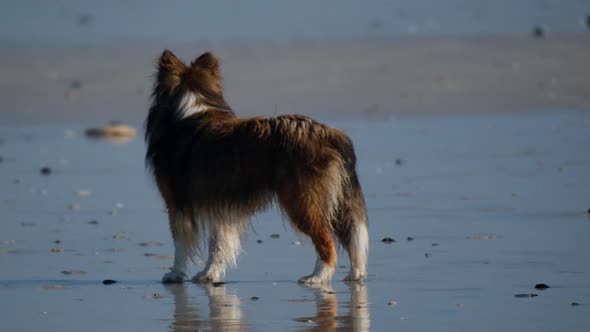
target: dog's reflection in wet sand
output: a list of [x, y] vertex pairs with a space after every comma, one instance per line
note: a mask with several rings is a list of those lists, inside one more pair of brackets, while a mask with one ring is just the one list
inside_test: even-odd
[[294, 321], [312, 325], [308, 328], [303, 328], [304, 331], [370, 331], [370, 317], [369, 310], [368, 293], [366, 285], [359, 283], [353, 282], [348, 284], [350, 292], [350, 302], [342, 302], [342, 305], [348, 309], [347, 314], [340, 316], [338, 314], [338, 301], [336, 292], [330, 287], [314, 287], [314, 292], [317, 309], [317, 314], [313, 317], [303, 317], [295, 318]]
[[[205, 330], [216, 331], [246, 331], [247, 329], [243, 317], [240, 300], [238, 296], [234, 294], [228, 294], [225, 286], [210, 284], [201, 286], [177, 284], [178, 285], [167, 285], [166, 289], [173, 295], [175, 304], [174, 317], [171, 327], [171, 331], [177, 332]], [[188, 297], [187, 287], [200, 287], [204, 289], [208, 298], [208, 316], [204, 315], [205, 310], [199, 309], [194, 300]]]
[[[174, 284], [164, 286], [173, 297], [175, 307], [173, 320], [171, 326], [171, 331], [178, 332], [203, 330], [218, 331], [238, 331], [255, 330], [256, 328], [247, 324], [241, 306], [241, 300], [236, 294], [228, 293], [228, 289], [223, 285], [206, 284], [208, 285]], [[339, 308], [338, 295], [330, 286], [316, 287], [301, 286], [306, 290], [311, 289], [313, 293], [316, 307], [316, 312], [314, 316], [292, 318], [298, 323], [297, 330], [308, 331], [370, 331], [370, 319], [367, 285], [354, 282], [348, 284], [350, 295], [350, 301], [344, 301], [339, 304], [346, 309], [345, 315], [339, 315]], [[208, 299], [208, 308], [199, 308], [196, 299], [188, 296], [187, 287], [198, 287], [203, 289]], [[282, 301], [277, 300], [277, 305], [281, 305]]]

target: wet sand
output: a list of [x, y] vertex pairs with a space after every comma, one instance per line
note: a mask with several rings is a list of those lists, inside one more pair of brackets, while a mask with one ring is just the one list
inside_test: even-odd
[[[548, 330], [585, 331], [590, 324], [590, 267], [588, 263], [590, 216], [586, 212], [590, 206], [590, 113], [562, 110], [550, 112], [518, 112], [405, 116], [390, 118], [364, 116], [353, 120], [331, 113], [317, 113], [318, 118], [344, 130], [353, 138], [358, 152], [359, 172], [369, 208], [371, 247], [368, 279], [362, 284], [342, 283], [348, 261], [341, 253], [332, 288], [316, 289], [297, 285], [297, 278], [312, 271], [314, 257], [311, 242], [294, 234], [274, 209], [255, 218], [247, 235], [237, 269], [229, 270], [225, 284], [214, 287], [189, 283], [178, 286], [161, 285], [158, 280], [172, 263], [173, 250], [162, 204], [143, 167], [144, 144], [139, 136], [123, 144], [85, 138], [84, 130], [97, 122], [71, 120], [46, 124], [2, 122], [0, 126], [0, 316], [1, 330], [94, 331], [116, 330], [171, 331], [207, 330], [302, 331], [359, 330], [411, 330], [543, 331]], [[190, 271], [195, 273], [203, 266], [198, 259]], [[535, 290], [537, 283], [549, 284], [548, 290]], [[50, 167], [51, 175], [41, 175], [40, 167]], [[103, 286], [103, 279], [115, 279], [118, 283]], [[392, 244], [381, 243], [386, 236], [396, 240]], [[514, 297], [518, 294], [539, 295], [535, 297]], [[140, 117], [131, 125], [140, 126]]]
[[538, 40], [524, 34], [470, 36], [375, 38], [352, 40], [272, 42], [252, 41], [147, 42], [111, 43], [106, 46], [87, 44], [5, 42], [0, 55], [0, 100], [4, 101], [0, 113], [0, 123], [52, 123], [120, 120], [142, 122], [147, 107], [155, 61], [164, 48], [170, 48], [188, 62], [204, 51], [214, 51], [221, 59], [228, 102], [242, 115], [271, 115], [275, 113], [300, 113], [312, 115], [383, 118], [400, 114], [465, 112], [469, 113], [531, 111], [590, 110], [590, 82], [587, 78], [590, 71], [590, 33], [559, 34], [555, 33]]

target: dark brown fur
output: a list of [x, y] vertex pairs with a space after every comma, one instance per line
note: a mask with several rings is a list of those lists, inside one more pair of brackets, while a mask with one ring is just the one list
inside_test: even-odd
[[[268, 117], [238, 118], [224, 101], [218, 60], [208, 52], [195, 60], [190, 66], [186, 66], [169, 51], [165, 51], [160, 58], [152, 103], [146, 123], [147, 164], [153, 173], [170, 215], [172, 237], [182, 240], [193, 251], [199, 246], [197, 234], [208, 227], [208, 222], [223, 222], [238, 216], [246, 218], [271, 206], [275, 201], [297, 230], [310, 237], [322, 261], [333, 267], [336, 262], [336, 250], [333, 235], [349, 250], [351, 239], [351, 228], [356, 223], [366, 223], [366, 208], [355, 168], [356, 158], [351, 140], [342, 132], [301, 115], [287, 115]], [[199, 93], [200, 101], [207, 109], [184, 118], [179, 109], [182, 96], [188, 93]], [[183, 218], [173, 218], [177, 213]]]

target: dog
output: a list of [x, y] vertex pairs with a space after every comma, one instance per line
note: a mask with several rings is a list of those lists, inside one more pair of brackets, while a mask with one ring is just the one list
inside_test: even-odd
[[205, 283], [218, 282], [224, 277], [227, 266], [234, 266], [241, 249], [241, 236], [253, 215], [276, 204], [296, 230], [310, 237], [317, 253], [317, 261], [312, 274], [298, 280], [305, 284], [324, 284], [330, 282], [336, 266], [337, 253], [335, 239], [349, 253], [350, 271], [345, 280], [361, 280], [366, 277], [369, 241], [366, 206], [356, 170], [356, 157], [351, 139], [341, 131], [300, 115], [243, 118], [237, 117], [224, 99], [219, 61], [212, 53], [203, 53], [187, 66], [169, 50], [164, 50], [158, 61], [150, 109], [145, 123], [146, 165], [152, 174], [166, 206], [175, 250], [173, 268], [161, 279], [165, 283], [180, 283], [186, 279], [187, 262], [196, 254], [201, 254], [203, 239], [208, 238], [208, 258], [204, 270], [192, 277], [193, 281]]

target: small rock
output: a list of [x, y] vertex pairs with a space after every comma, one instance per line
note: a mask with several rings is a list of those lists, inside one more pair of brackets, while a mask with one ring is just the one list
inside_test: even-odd
[[158, 241], [149, 241], [140, 243], [139, 242], [139, 246], [147, 247], [150, 246], [163, 246], [164, 244]]
[[438, 246], [441, 244], [437, 243], [432, 243], [431, 246], [436, 247], [434, 246]]
[[386, 304], [389, 306], [392, 306], [397, 305], [397, 302], [395, 301], [390, 301]]
[[106, 279], [101, 282], [105, 285], [110, 285], [116, 283], [117, 283], [117, 281], [110, 279]]
[[542, 39], [545, 37], [545, 33], [543, 29], [539, 26], [537, 26], [533, 28], [532, 32], [532, 36], [535, 38]]
[[154, 257], [158, 255], [159, 254], [151, 253], [144, 253], [144, 256], [147, 257]]
[[400, 160], [399, 158], [395, 160], [395, 165], [397, 166], [401, 166], [405, 163], [401, 158]]
[[87, 272], [80, 270], [65, 270], [61, 272], [61, 273], [65, 275], [83, 275], [87, 274]]
[[408, 237], [405, 239], [409, 242], [414, 240], [414, 238], [412, 237]]
[[580, 304], [576, 302], [573, 302], [569, 305], [574, 306], [580, 306]]
[[587, 212], [587, 214], [590, 214], [590, 209], [588, 209]]
[[61, 240], [57, 239], [59, 240], [55, 240], [54, 243], [57, 244], [61, 244]]
[[126, 239], [127, 237], [126, 233], [122, 232], [118, 232], [116, 233], [111, 237], [114, 239]]
[[389, 237], [385, 237], [387, 238], [383, 238], [381, 241], [381, 242], [386, 243], [392, 243], [396, 242], [395, 240]]
[[429, 258], [433, 256], [429, 253], [425, 253], [424, 257], [425, 255], [425, 258]]
[[159, 294], [155, 293], [153, 294], [144, 296], [144, 299], [161, 299], [163, 296]]
[[545, 284], [541, 283], [540, 284], [536, 284], [534, 287], [535, 289], [540, 290], [544, 290], [549, 288], [551, 287]]
[[52, 172], [51, 168], [47, 167], [43, 167], [40, 169], [40, 173], [43, 175], [47, 176], [51, 174]]
[[253, 302], [254, 301], [259, 300], [259, 298], [255, 296], [254, 296], [250, 298]]
[[345, 265], [339, 265], [339, 268], [344, 269], [348, 267]]
[[587, 14], [586, 21], [586, 25], [590, 30], [590, 13], [588, 16]]
[[78, 210], [80, 209], [80, 205], [76, 203], [68, 205], [68, 209], [73, 210]]
[[97, 225], [100, 223], [96, 220], [92, 220], [87, 223], [93, 225]]
[[65, 289], [65, 286], [63, 285], [45, 285], [44, 284], [43, 289], [48, 290], [61, 290]]
[[260, 244], [261, 243], [263, 243], [263, 241], [259, 239], [260, 240], [255, 241]]
[[276, 239], [280, 238], [280, 234], [278, 234], [274, 233], [276, 234], [271, 234], [270, 236], [271, 238]]
[[78, 196], [82, 197], [86, 196], [90, 196], [90, 194], [91, 194], [89, 190], [79, 190], [77, 194]]
[[33, 222], [22, 222], [20, 223], [22, 227], [33, 227], [37, 225]]
[[536, 297], [539, 295], [537, 294], [526, 294], [522, 293], [520, 294], [515, 294], [514, 297], [517, 298], [529, 298]]
[[49, 250], [54, 253], [59, 253], [63, 252], [63, 248], [59, 247], [54, 247]]
[[87, 26], [91, 24], [93, 20], [93, 18], [90, 14], [86, 13], [82, 13], [84, 14], [80, 14], [77, 19], [78, 23], [78, 25], [83, 26]]

